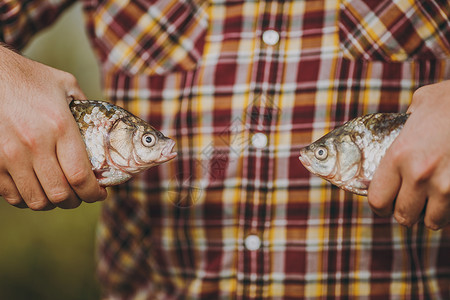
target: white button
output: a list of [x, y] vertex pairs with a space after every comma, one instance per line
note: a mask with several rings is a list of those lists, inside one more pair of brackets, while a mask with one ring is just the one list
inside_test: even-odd
[[268, 138], [265, 134], [261, 133], [257, 133], [252, 136], [252, 145], [259, 149], [261, 149], [267, 146], [268, 142]]
[[278, 43], [278, 42], [280, 38], [279, 33], [274, 30], [268, 30], [264, 32], [262, 36], [263, 42], [268, 45], [272, 46]]
[[260, 238], [256, 235], [249, 235], [245, 240], [245, 246], [247, 250], [253, 251], [258, 250], [261, 246], [261, 242]]

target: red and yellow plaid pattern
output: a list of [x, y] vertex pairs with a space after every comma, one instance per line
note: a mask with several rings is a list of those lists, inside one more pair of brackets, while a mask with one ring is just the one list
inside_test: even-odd
[[367, 1], [341, 0], [341, 16], [340, 23], [341, 45], [344, 55], [357, 58], [400, 62], [405, 60], [418, 59], [428, 59], [445, 58], [450, 56], [450, 28], [449, 24], [450, 4], [449, 0], [423, 1], [379, 1], [375, 0]]
[[[391, 218], [376, 217], [371, 211], [366, 199], [346, 193], [309, 174], [298, 162], [299, 149], [350, 118], [375, 111], [404, 111], [419, 86], [450, 78], [449, 1], [308, 0], [276, 1], [213, 0], [206, 1], [170, 0], [85, 0], [84, 4], [88, 31], [102, 65], [105, 96], [143, 118], [177, 141], [179, 158], [151, 170], [140, 177], [116, 188], [114, 198], [104, 204], [99, 231], [99, 278], [105, 289], [105, 298], [124, 299], [448, 299], [450, 295], [450, 228], [433, 233], [420, 224], [409, 229], [401, 227]], [[279, 33], [279, 41], [273, 45], [264, 44], [262, 37], [269, 28]]]
[[23, 47], [35, 33], [51, 24], [60, 14], [66, 8], [70, 6], [76, 0], [54, 0], [0, 0], [0, 41], [19, 49]]

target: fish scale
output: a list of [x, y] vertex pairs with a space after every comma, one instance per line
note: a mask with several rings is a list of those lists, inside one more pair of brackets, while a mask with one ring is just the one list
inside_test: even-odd
[[82, 100], [75, 100], [70, 103], [70, 109], [77, 123], [95, 174], [100, 185], [105, 186], [117, 185], [128, 180], [133, 176], [150, 168], [173, 159], [178, 154], [172, 151], [176, 143], [146, 122], [122, 108], [104, 101]]

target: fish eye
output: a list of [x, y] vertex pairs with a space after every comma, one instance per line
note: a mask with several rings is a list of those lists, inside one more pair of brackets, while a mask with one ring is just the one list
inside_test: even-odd
[[147, 147], [151, 147], [151, 146], [155, 145], [156, 141], [156, 139], [154, 135], [149, 133], [142, 135], [142, 141], [143, 145]]
[[321, 160], [321, 161], [326, 159], [328, 155], [328, 152], [326, 148], [324, 147], [319, 147], [315, 150], [314, 154], [316, 158], [316, 159]]

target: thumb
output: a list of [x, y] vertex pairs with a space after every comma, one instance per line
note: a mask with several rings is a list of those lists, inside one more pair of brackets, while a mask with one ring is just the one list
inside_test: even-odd
[[428, 97], [427, 86], [423, 86], [423, 87], [418, 88], [413, 94], [412, 98], [411, 103], [407, 110], [407, 113], [413, 113], [419, 105], [420, 106], [427, 98]]
[[68, 104], [73, 100], [86, 100], [87, 98], [80, 87], [76, 78], [72, 74], [68, 73], [67, 74], [67, 78], [64, 83], [64, 86], [66, 94], [66, 99]]

